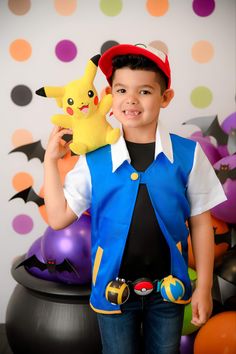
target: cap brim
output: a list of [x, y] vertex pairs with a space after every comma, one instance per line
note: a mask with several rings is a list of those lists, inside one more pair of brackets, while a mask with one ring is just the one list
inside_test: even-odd
[[112, 75], [113, 68], [112, 67], [112, 59], [117, 56], [122, 55], [130, 55], [128, 54], [137, 55], [142, 55], [153, 61], [157, 66], [165, 75], [168, 79], [168, 89], [170, 86], [170, 69], [167, 55], [165, 55], [165, 61], [164, 61], [156, 55], [143, 47], [127, 44], [120, 44], [112, 47], [105, 52], [104, 53], [99, 60], [98, 64], [100, 68], [105, 75], [109, 83], [110, 83], [110, 79]]

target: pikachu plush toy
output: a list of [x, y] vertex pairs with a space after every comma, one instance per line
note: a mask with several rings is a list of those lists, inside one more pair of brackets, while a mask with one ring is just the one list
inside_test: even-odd
[[106, 121], [106, 115], [110, 110], [112, 102], [112, 94], [106, 94], [99, 103], [98, 95], [93, 83], [97, 70], [98, 62], [101, 55], [96, 55], [89, 60], [86, 66], [84, 74], [80, 79], [70, 82], [66, 85], [61, 87], [47, 86], [40, 88], [35, 93], [41, 96], [55, 98], [57, 102], [58, 106], [62, 108], [65, 114], [59, 114], [52, 116], [51, 121], [56, 125], [65, 128], [70, 128], [72, 131], [72, 141], [70, 145], [71, 151], [76, 154], [81, 155], [97, 149], [108, 144], [113, 144], [120, 138], [120, 128], [114, 128]]

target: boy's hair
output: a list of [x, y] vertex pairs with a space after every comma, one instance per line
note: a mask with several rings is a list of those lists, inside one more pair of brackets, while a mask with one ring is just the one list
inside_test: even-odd
[[112, 75], [110, 79], [111, 83], [113, 82], [113, 78], [116, 70], [119, 69], [126, 67], [130, 68], [132, 70], [145, 70], [155, 72], [157, 75], [159, 84], [160, 84], [161, 89], [161, 93], [162, 95], [167, 88], [168, 84], [168, 79], [164, 73], [158, 67], [153, 61], [146, 57], [142, 55], [137, 55], [129, 54], [127, 55], [119, 55], [112, 58]]

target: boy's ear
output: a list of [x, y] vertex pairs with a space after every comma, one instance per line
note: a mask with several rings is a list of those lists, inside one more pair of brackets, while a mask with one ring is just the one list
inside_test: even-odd
[[174, 90], [172, 89], [169, 89], [165, 90], [162, 96], [162, 102], [161, 106], [162, 108], [166, 108], [172, 99], [173, 99], [174, 95]]

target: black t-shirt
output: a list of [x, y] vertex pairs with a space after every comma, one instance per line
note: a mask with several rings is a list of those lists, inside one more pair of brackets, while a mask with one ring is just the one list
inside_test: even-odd
[[[147, 277], [153, 280], [162, 278], [170, 274], [170, 250], [160, 228], [145, 184], [140, 184], [129, 232], [126, 243], [119, 275], [122, 278], [133, 281], [142, 277]], [[145, 171], [152, 162], [153, 162], [155, 149], [155, 142], [143, 144], [133, 143], [126, 141], [127, 148], [129, 152], [131, 160], [131, 165], [138, 171]]]

